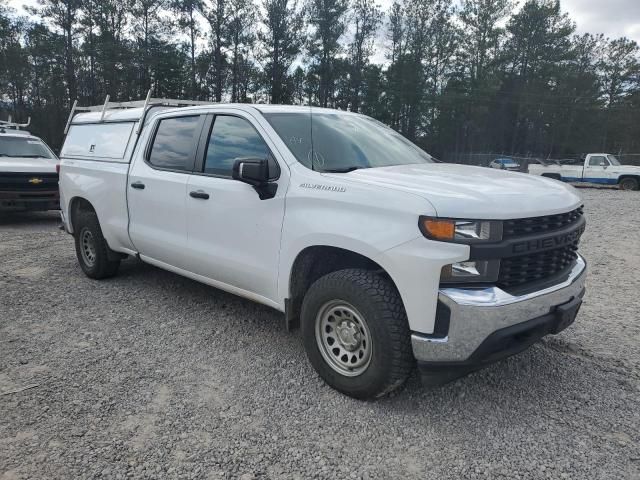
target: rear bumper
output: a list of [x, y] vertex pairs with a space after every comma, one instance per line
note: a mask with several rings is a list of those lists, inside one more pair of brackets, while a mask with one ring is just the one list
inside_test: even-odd
[[439, 337], [414, 333], [412, 337], [413, 352], [420, 366], [429, 369], [463, 367], [472, 370], [523, 350], [547, 334], [556, 334], [574, 321], [565, 317], [572, 314], [574, 318], [585, 291], [586, 263], [582, 257], [578, 257], [576, 264], [565, 280], [558, 284], [539, 291], [518, 296], [512, 295], [497, 287], [480, 289], [460, 288], [444, 288], [439, 290], [439, 302], [444, 306], [443, 313], [448, 316], [449, 326], [446, 336]]

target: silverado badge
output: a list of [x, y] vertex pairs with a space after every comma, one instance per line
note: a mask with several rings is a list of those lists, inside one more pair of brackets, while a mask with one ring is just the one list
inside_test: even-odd
[[30, 179], [27, 181], [31, 184], [36, 185], [43, 183], [43, 181], [41, 178], [37, 178], [35, 177]]

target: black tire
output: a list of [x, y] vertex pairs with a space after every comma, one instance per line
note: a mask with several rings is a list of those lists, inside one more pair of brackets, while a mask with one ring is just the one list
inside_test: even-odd
[[546, 178], [550, 178], [558, 181], [562, 181], [562, 179], [560, 175], [558, 174], [542, 174], [541, 176]]
[[635, 190], [635, 191], [639, 190], [640, 186], [640, 182], [636, 178], [630, 177], [626, 177], [628, 178], [623, 178], [620, 182], [620, 188], [623, 190]]
[[[359, 269], [348, 269], [334, 272], [322, 277], [313, 284], [304, 297], [301, 314], [301, 327], [305, 349], [310, 362], [328, 385], [349, 396], [360, 399], [378, 398], [402, 386], [410, 374], [415, 364], [411, 345], [410, 332], [406, 315], [400, 296], [391, 281], [376, 272]], [[324, 355], [332, 355], [323, 345], [322, 334], [318, 323], [327, 306], [341, 303], [354, 308], [356, 315], [361, 315], [370, 341], [367, 365], [361, 366], [365, 369], [354, 376], [348, 376], [339, 372]], [[362, 339], [367, 338], [362, 326], [355, 332]], [[340, 321], [341, 317], [337, 317], [332, 321]], [[337, 362], [339, 353], [334, 353]]]
[[96, 213], [91, 212], [80, 212], [74, 222], [74, 235], [77, 258], [83, 272], [89, 277], [95, 279], [102, 279], [112, 277], [117, 273], [120, 263], [120, 259], [113, 259], [118, 255], [114, 252], [111, 252], [103, 236]]

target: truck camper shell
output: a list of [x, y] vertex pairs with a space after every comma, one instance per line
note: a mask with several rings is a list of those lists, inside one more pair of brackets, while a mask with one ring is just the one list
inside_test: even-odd
[[60, 157], [64, 158], [122, 163], [129, 163], [131, 155], [136, 144], [140, 132], [152, 113], [176, 107], [211, 104], [211, 102], [158, 98], [151, 98], [150, 90], [145, 101], [118, 102], [110, 102], [108, 95], [104, 104], [85, 107], [78, 106], [76, 100], [73, 105], [65, 129], [66, 136]]

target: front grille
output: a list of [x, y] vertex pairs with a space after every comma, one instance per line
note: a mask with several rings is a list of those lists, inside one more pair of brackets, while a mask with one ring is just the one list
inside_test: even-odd
[[577, 258], [578, 245], [579, 241], [557, 249], [526, 255], [502, 259], [498, 281], [498, 286], [502, 288], [510, 288], [522, 286], [531, 283], [544, 280], [559, 274], [567, 270], [574, 265]]
[[56, 190], [58, 187], [58, 175], [55, 173], [18, 173], [4, 172], [0, 174], [0, 191], [27, 192], [49, 190]]
[[536, 217], [510, 220], [504, 221], [503, 232], [503, 239], [509, 239], [529, 235], [555, 231], [576, 223], [583, 217], [583, 208], [581, 207], [568, 213]]
[[581, 229], [575, 237], [576, 240], [557, 248], [536, 252], [526, 253], [516, 256], [507, 256], [501, 260], [497, 285], [502, 288], [515, 288], [553, 278], [566, 272], [575, 264], [581, 234], [584, 228], [583, 223], [583, 208], [581, 207], [570, 212], [546, 216], [508, 220], [503, 223], [503, 239], [512, 241], [521, 239], [525, 242], [535, 239], [536, 245], [541, 239], [548, 239]]

